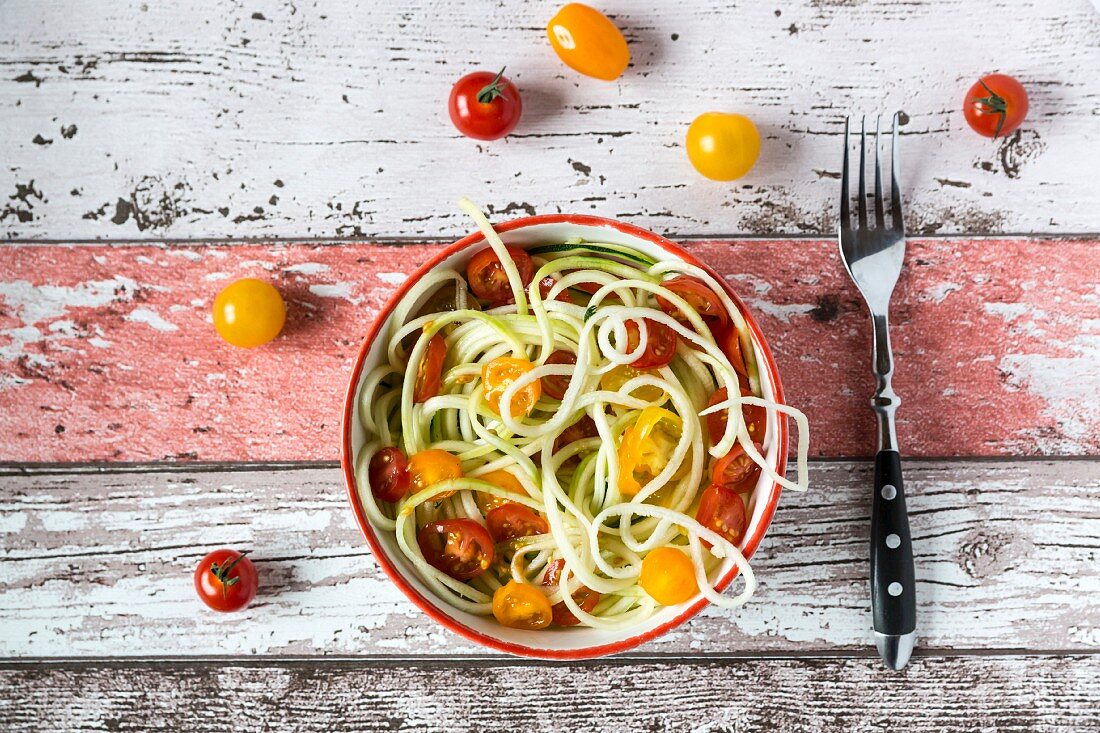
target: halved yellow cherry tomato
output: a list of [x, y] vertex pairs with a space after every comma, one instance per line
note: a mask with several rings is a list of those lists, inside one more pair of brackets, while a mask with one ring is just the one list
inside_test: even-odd
[[685, 552], [671, 546], [665, 546], [653, 550], [644, 558], [638, 584], [656, 601], [665, 606], [678, 604], [691, 599], [699, 590], [692, 561]]
[[[655, 373], [648, 371], [640, 371], [626, 364], [617, 366], [604, 374], [600, 380], [600, 385], [603, 390], [618, 392], [626, 382], [640, 375]], [[634, 389], [629, 395], [647, 402], [656, 402], [661, 401], [665, 394], [660, 388], [652, 385], [645, 385]]]
[[757, 128], [750, 119], [740, 114], [709, 112], [701, 115], [694, 120], [687, 131], [686, 148], [690, 161], [699, 173], [708, 178], [719, 181], [730, 181], [745, 175], [754, 165], [759, 155], [761, 140]]
[[547, 26], [547, 32], [552, 46], [559, 57], [566, 65], [585, 75], [608, 81], [616, 80], [627, 67], [630, 59], [629, 49], [622, 34], [612, 21], [595, 8], [579, 3], [569, 3], [561, 8], [550, 20]]
[[[433, 485], [446, 480], [461, 478], [462, 474], [461, 465], [459, 459], [447, 451], [436, 449], [429, 449], [415, 453], [409, 457], [407, 469], [413, 493], [421, 491]], [[439, 501], [454, 493], [450, 491], [438, 495], [432, 498]]]
[[618, 451], [619, 468], [618, 485], [620, 493], [627, 496], [636, 495], [641, 489], [644, 482], [648, 482], [666, 466], [679, 439], [682, 428], [682, 419], [668, 410], [656, 407], [648, 407], [642, 410], [634, 424], [624, 431]]
[[245, 348], [252, 348], [267, 343], [279, 335], [285, 323], [286, 313], [285, 304], [277, 289], [267, 282], [252, 278], [245, 278], [230, 284], [216, 295], [212, 310], [214, 326], [221, 337], [232, 345]]
[[[515, 381], [534, 368], [534, 364], [524, 359], [509, 357], [498, 357], [485, 364], [482, 369], [482, 376], [485, 400], [493, 411], [500, 414], [500, 402], [503, 392]], [[542, 393], [540, 379], [535, 380], [517, 391], [511, 400], [509, 414], [514, 415], [529, 415]]]
[[[503, 489], [526, 497], [527, 493], [520, 481], [510, 471], [498, 470], [476, 477]], [[475, 500], [482, 513], [486, 514], [494, 509], [510, 502], [508, 500], [486, 492], [478, 491], [475, 494]]]
[[529, 630], [539, 630], [549, 626], [553, 617], [552, 608], [547, 597], [536, 587], [528, 583], [521, 583], [514, 580], [497, 589], [493, 596], [492, 611], [497, 620], [506, 627]]

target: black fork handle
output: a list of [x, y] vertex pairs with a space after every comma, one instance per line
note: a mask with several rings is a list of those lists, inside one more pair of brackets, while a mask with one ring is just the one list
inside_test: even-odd
[[912, 545], [907, 514], [899, 453], [893, 450], [881, 450], [876, 454], [874, 482], [875, 489], [872, 507], [871, 546], [871, 587], [874, 630], [882, 635], [898, 636], [914, 632], [916, 627], [915, 580]]

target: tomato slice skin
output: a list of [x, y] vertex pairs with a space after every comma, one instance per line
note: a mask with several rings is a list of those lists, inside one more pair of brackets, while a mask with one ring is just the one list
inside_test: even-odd
[[723, 327], [718, 327], [712, 331], [716, 342], [721, 351], [725, 354], [743, 386], [748, 386], [748, 374], [739, 333], [733, 323]]
[[[599, 602], [601, 597], [599, 593], [585, 586], [580, 586], [572, 595], [573, 600], [587, 613], [591, 613]], [[552, 606], [552, 622], [559, 626], [575, 626], [581, 623], [563, 601]], [[558, 559], [548, 564], [542, 580], [542, 585], [548, 587], [554, 587], [560, 584], [565, 562], [563, 559]]]
[[[739, 493], [751, 490], [754, 486], [762, 470], [760, 465], [755, 462], [747, 453], [742, 446], [738, 443], [724, 456], [716, 461], [713, 468], [711, 483], [722, 486]], [[763, 455], [763, 447], [758, 443], [753, 445], [759, 454]]]
[[[471, 290], [477, 297], [489, 301], [492, 306], [503, 305], [513, 300], [513, 294], [503, 266], [492, 247], [487, 247], [472, 257], [467, 266], [467, 279]], [[519, 247], [505, 246], [516, 266], [524, 289], [533, 281], [534, 265], [529, 255]]]
[[[696, 516], [699, 523], [722, 536], [736, 546], [741, 542], [747, 527], [747, 521], [744, 503], [740, 495], [727, 487], [719, 485], [711, 485], [702, 494]], [[711, 543], [704, 541], [705, 545], [709, 547]]]
[[[660, 368], [668, 365], [672, 360], [676, 352], [678, 337], [675, 331], [664, 324], [654, 320], [646, 318], [644, 324], [647, 330], [647, 341], [646, 348], [629, 365], [634, 368], [642, 370]], [[627, 353], [631, 353], [639, 346], [641, 339], [640, 327], [637, 320], [632, 319], [626, 322], [627, 336]]]
[[396, 502], [400, 500], [408, 493], [411, 483], [408, 471], [408, 464], [406, 456], [398, 447], [389, 446], [381, 449], [372, 456], [368, 469], [368, 477], [373, 495], [378, 499], [389, 502]]
[[469, 580], [482, 574], [490, 567], [496, 557], [492, 538], [482, 525], [472, 519], [460, 518], [429, 522], [418, 532], [418, 544], [425, 559], [431, 566], [458, 580]]
[[549, 533], [548, 522], [528, 507], [514, 502], [509, 502], [490, 511], [486, 516], [486, 522], [489, 533], [495, 542], [499, 543], [518, 538]]
[[[571, 381], [569, 376], [552, 375], [541, 378], [543, 392], [551, 398], [559, 400], [563, 399]], [[547, 359], [546, 364], [559, 365], [574, 365], [578, 362], [575, 354], [565, 350], [555, 350]]]
[[[766, 435], [767, 411], [762, 405], [742, 405], [742, 412], [750, 438], [756, 443], [762, 444]], [[711, 445], [716, 445], [725, 432], [728, 416], [728, 409], [707, 414], [706, 418]], [[724, 387], [716, 391], [708, 402], [708, 407], [724, 402], [728, 400], [728, 389]], [[742, 386], [740, 393], [742, 397], [753, 397], [752, 392]]]
[[440, 393], [443, 363], [446, 356], [446, 349], [445, 340], [441, 333], [436, 333], [430, 339], [417, 371], [414, 389], [414, 403], [422, 403]]
[[453, 85], [448, 101], [448, 112], [453, 124], [465, 136], [481, 140], [494, 140], [506, 136], [517, 126], [522, 113], [522, 101], [519, 91], [512, 82], [502, 75], [503, 69], [501, 74], [485, 71], [473, 72], [462, 77]]
[[[729, 316], [719, 297], [700, 279], [689, 276], [678, 276], [662, 283], [662, 286], [684, 299], [702, 318], [713, 320], [718, 326], [725, 327], [729, 322]], [[679, 321], [686, 322], [686, 318], [680, 309], [664, 298], [656, 296], [657, 303], [663, 311]]]
[[493, 596], [492, 611], [498, 622], [507, 627], [529, 630], [538, 630], [548, 627], [552, 620], [552, 611], [549, 601], [539, 589], [528, 583], [519, 583], [512, 579], [505, 585], [497, 589]]

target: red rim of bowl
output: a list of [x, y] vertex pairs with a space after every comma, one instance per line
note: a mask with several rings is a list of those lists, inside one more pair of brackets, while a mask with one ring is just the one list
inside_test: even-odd
[[[371, 549], [375, 559], [390, 578], [415, 605], [440, 624], [467, 639], [491, 648], [516, 655], [547, 659], [570, 660], [593, 658], [626, 651], [662, 635], [690, 619], [708, 605], [706, 598], [700, 598], [672, 619], [655, 628], [615, 642], [576, 649], [546, 649], [509, 642], [489, 636], [465, 625], [439, 609], [408, 582], [381, 545], [359, 501], [351, 442], [356, 396], [364, 363], [371, 346], [399, 302], [418, 280], [449, 257], [485, 240], [481, 232], [473, 232], [447, 247], [420, 267], [404, 282], [387, 302], [373, 323], [355, 359], [343, 409], [341, 462], [349, 499], [358, 524]], [[721, 284], [743, 315], [766, 364], [776, 403], [785, 402], [777, 367], [763, 334], [746, 306], [725, 279], [707, 265], [665, 238], [636, 226], [600, 217], [587, 215], [552, 214], [518, 218], [495, 226], [496, 232], [503, 233], [535, 225], [560, 224], [595, 227], [608, 227], [655, 244], [679, 259], [703, 269]], [[774, 483], [756, 530], [748, 539], [742, 551], [747, 559], [752, 557], [770, 526], [781, 494], [781, 485]], [[779, 421], [776, 472], [783, 476], [786, 468], [789, 432], [785, 421]], [[732, 568], [715, 586], [720, 591], [727, 587], [737, 575], [737, 568]]]

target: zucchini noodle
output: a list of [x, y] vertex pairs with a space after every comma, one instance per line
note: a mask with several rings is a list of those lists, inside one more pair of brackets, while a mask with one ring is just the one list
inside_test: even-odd
[[[741, 490], [751, 519], [756, 496], [774, 483], [793, 490], [807, 489], [808, 422], [800, 411], [764, 397], [755, 348], [745, 319], [722, 287], [706, 271], [677, 259], [659, 261], [623, 245], [576, 240], [526, 247], [527, 257], [512, 254], [476, 205], [463, 198], [459, 205], [475, 220], [491, 251], [500, 299], [490, 302], [462, 271], [438, 267], [415, 283], [394, 311], [384, 345], [384, 362], [363, 377], [357, 398], [357, 417], [368, 438], [355, 461], [355, 477], [364, 512], [377, 531], [394, 535], [399, 548], [426, 585], [443, 601], [471, 614], [494, 615], [494, 598], [516, 583], [536, 587], [558, 611], [584, 626], [615, 630], [640, 623], [662, 608], [643, 579], [647, 556], [661, 548], [677, 548], [690, 563], [694, 594], [724, 608], [740, 607], [752, 596], [757, 581], [742, 551], [748, 533], [742, 528], [735, 541], [699, 510], [705, 488], [720, 481], [714, 466], [728, 454], [741, 456], [752, 483]], [[492, 561], [464, 580], [426, 555], [419, 533], [432, 523], [466, 519], [493, 530], [487, 514], [511, 503], [539, 519], [536, 533], [495, 539]], [[394, 502], [378, 498], [379, 486], [371, 486], [375, 459], [394, 447], [408, 457], [412, 488]], [[782, 419], [793, 418], [798, 432], [796, 479], [778, 474], [766, 459]], [[726, 317], [699, 312], [683, 291], [667, 286], [673, 278], [704, 284]], [[426, 451], [443, 452], [455, 468], [441, 480], [417, 479], [411, 464]], [[714, 584], [733, 566], [743, 580], [736, 596], [717, 592]], [[508, 362], [526, 365], [498, 386], [488, 375], [492, 365]], [[663, 348], [675, 350], [657, 366], [638, 370], [630, 365]], [[434, 357], [438, 388], [422, 396], [420, 382]], [[726, 414], [721, 434], [709, 434], [708, 415]], [[716, 335], [717, 322], [731, 334], [722, 346]], [[546, 393], [550, 381], [560, 386], [560, 400]], [[759, 425], [748, 417], [750, 409], [766, 416]], [[646, 451], [631, 453], [636, 442], [645, 440]]]

